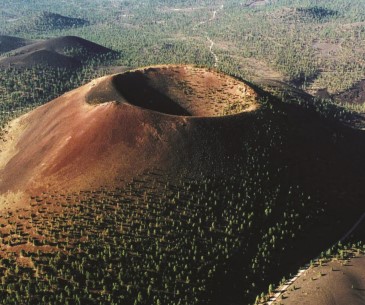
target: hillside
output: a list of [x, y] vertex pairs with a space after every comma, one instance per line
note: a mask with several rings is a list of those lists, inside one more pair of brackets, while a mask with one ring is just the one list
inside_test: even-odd
[[46, 50], [40, 50], [38, 51], [31, 52], [23, 55], [19, 55], [0, 60], [0, 66], [7, 68], [8, 67], [16, 68], [33, 67], [65, 68], [72, 69], [81, 67], [81, 62], [67, 56], [54, 52]]
[[33, 41], [26, 39], [10, 36], [2, 35], [0, 37], [0, 53], [5, 53], [10, 51], [27, 45], [33, 43]]
[[19, 288], [26, 286], [30, 276], [34, 282], [33, 296], [21, 296], [24, 302], [48, 301], [56, 305], [81, 299], [85, 302], [141, 304], [223, 304], [252, 303], [256, 295], [337, 241], [364, 211], [360, 201], [364, 196], [364, 141], [362, 132], [321, 117], [314, 109], [283, 103], [267, 93], [235, 78], [210, 70], [189, 66], [155, 66], [97, 79], [11, 122], [3, 136], [0, 157], [0, 187], [3, 209], [0, 228], [5, 236], [0, 247], [6, 250], [2, 266], [10, 266], [0, 286], [7, 304], [15, 304], [17, 297], [12, 287], [15, 278]]
[[74, 69], [80, 67], [82, 63], [90, 59], [112, 53], [113, 52], [109, 49], [94, 43], [75, 36], [64, 36], [34, 43], [14, 50], [6, 57], [0, 58], [0, 66], [5, 67], [28, 68], [36, 66], [47, 67], [57, 67], [70, 69], [70, 68]]
[[[333, 304], [344, 305], [348, 304], [359, 305], [364, 304], [365, 298], [363, 293], [365, 284], [363, 275], [365, 270], [365, 257], [362, 255], [355, 256], [350, 259], [340, 259], [340, 255], [336, 259], [328, 261], [322, 262], [321, 265], [317, 264], [305, 271], [287, 290], [273, 305], [292, 305], [299, 304], [308, 305], [312, 304], [321, 305], [329, 305]], [[343, 253], [350, 252], [343, 250]]]

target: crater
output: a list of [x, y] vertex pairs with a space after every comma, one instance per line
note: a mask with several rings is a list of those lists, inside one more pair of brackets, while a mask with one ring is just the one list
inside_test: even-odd
[[121, 103], [125, 103], [149, 110], [159, 112], [165, 114], [179, 116], [190, 116], [207, 117], [231, 115], [255, 110], [258, 106], [258, 96], [254, 89], [245, 83], [235, 78], [213, 70], [198, 67], [197, 66], [157, 66], [129, 71], [122, 74], [117, 74], [104, 79], [93, 85], [86, 98], [89, 104], [96, 104], [114, 101]]

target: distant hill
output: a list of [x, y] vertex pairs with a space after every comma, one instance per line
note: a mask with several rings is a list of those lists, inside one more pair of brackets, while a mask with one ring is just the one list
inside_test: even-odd
[[351, 88], [334, 96], [334, 99], [339, 102], [346, 103], [362, 104], [365, 103], [365, 80], [362, 80], [356, 84]]
[[0, 65], [7, 66], [20, 67], [43, 66], [65, 68], [72, 68], [81, 66], [81, 62], [71, 57], [66, 56], [53, 51], [45, 50], [40, 50], [32, 52], [26, 54], [8, 58], [0, 61]]
[[62, 67], [69, 68], [81, 66], [83, 62], [93, 57], [113, 52], [111, 50], [102, 46], [81, 38], [73, 36], [65, 36], [35, 43], [13, 50], [9, 56], [0, 59], [0, 66], [5, 67], [14, 66], [12, 67], [25, 68], [39, 65], [40, 66]]
[[327, 21], [331, 18], [334, 18], [340, 14], [336, 11], [321, 7], [315, 6], [310, 7], [301, 7], [295, 8], [289, 7], [285, 7], [281, 9], [275, 13], [276, 17], [277, 17], [286, 21], [299, 21], [308, 23], [315, 22], [322, 22]]
[[17, 37], [2, 35], [0, 37], [0, 53], [5, 53], [18, 48], [34, 43], [34, 41]]
[[86, 20], [78, 18], [74, 18], [50, 12], [43, 12], [31, 18], [28, 18], [15, 28], [14, 31], [15, 33], [30, 32], [37, 32], [50, 31], [60, 29], [64, 29], [76, 27], [81, 27], [90, 23]]
[[303, 17], [303, 18], [320, 19], [331, 17], [338, 15], [338, 12], [323, 7], [313, 6], [314, 7], [297, 8], [296, 10], [297, 14]]

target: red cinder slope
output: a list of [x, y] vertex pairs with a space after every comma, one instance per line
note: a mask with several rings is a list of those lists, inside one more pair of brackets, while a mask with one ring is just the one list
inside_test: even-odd
[[[77, 190], [106, 185], [118, 185], [121, 179], [127, 179], [151, 167], [165, 168], [169, 170], [194, 169], [208, 151], [219, 159], [226, 152], [232, 152], [235, 141], [226, 135], [234, 130], [234, 125], [250, 112], [257, 108], [256, 93], [247, 85], [232, 78], [215, 72], [191, 67], [177, 66], [175, 67], [158, 67], [129, 72], [125, 75], [108, 76], [94, 81], [59, 98], [11, 122], [4, 142], [0, 146], [0, 194], [23, 192], [34, 194], [51, 189], [69, 190]], [[199, 99], [200, 103], [194, 99], [198, 91], [202, 97], [205, 89], [213, 90], [212, 82], [203, 82], [206, 77], [210, 78], [217, 77], [216, 90], [226, 87], [230, 88], [222, 99], [213, 103], [209, 97]], [[227, 104], [221, 101], [225, 98], [231, 102], [236, 97], [241, 106], [235, 108], [230, 104], [230, 113], [243, 112], [234, 115], [214, 116], [214, 114], [226, 111]], [[203, 79], [200, 85], [193, 78], [189, 90], [179, 91], [176, 83], [187, 82], [191, 77]], [[185, 93], [193, 97], [189, 101], [183, 97]], [[205, 112], [206, 103], [210, 105]]]

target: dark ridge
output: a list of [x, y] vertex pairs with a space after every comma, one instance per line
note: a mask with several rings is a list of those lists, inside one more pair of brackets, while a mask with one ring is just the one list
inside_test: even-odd
[[69, 53], [72, 49], [76, 50], [78, 49], [84, 51], [86, 56], [100, 54], [104, 54], [112, 52], [112, 50], [92, 42], [76, 36], [64, 36], [60, 37], [54, 38], [48, 40], [39, 42], [17, 49], [12, 52], [13, 55], [17, 55], [32, 52], [43, 49], [57, 52], [62, 54]]
[[301, 8], [298, 8], [296, 9], [298, 13], [304, 17], [310, 18], [321, 19], [329, 17], [333, 17], [338, 15], [338, 12], [333, 10], [321, 7], [315, 6], [311, 7]]
[[296, 21], [307, 23], [318, 22], [322, 23], [331, 20], [331, 18], [335, 18], [340, 16], [340, 13], [337, 11], [317, 6], [312, 6], [308, 7], [294, 7], [283, 9], [281, 9], [281, 17], [279, 18], [284, 18], [285, 20], [293, 22]]
[[113, 51], [95, 43], [75, 36], [64, 36], [34, 43], [14, 50], [8, 54], [9, 56], [0, 60], [0, 66], [5, 67], [13, 66], [19, 68], [27, 68], [38, 65], [41, 66], [55, 67], [72, 69], [79, 68], [82, 64], [82, 62], [99, 55], [111, 54]]
[[0, 66], [5, 67], [27, 68], [35, 66], [49, 67], [58, 68], [73, 68], [81, 66], [81, 62], [77, 60], [67, 56], [52, 51], [46, 50], [41, 50], [21, 55], [5, 58], [0, 61]]
[[18, 48], [34, 43], [33, 41], [17, 37], [2, 35], [0, 35], [0, 53], [5, 53]]

